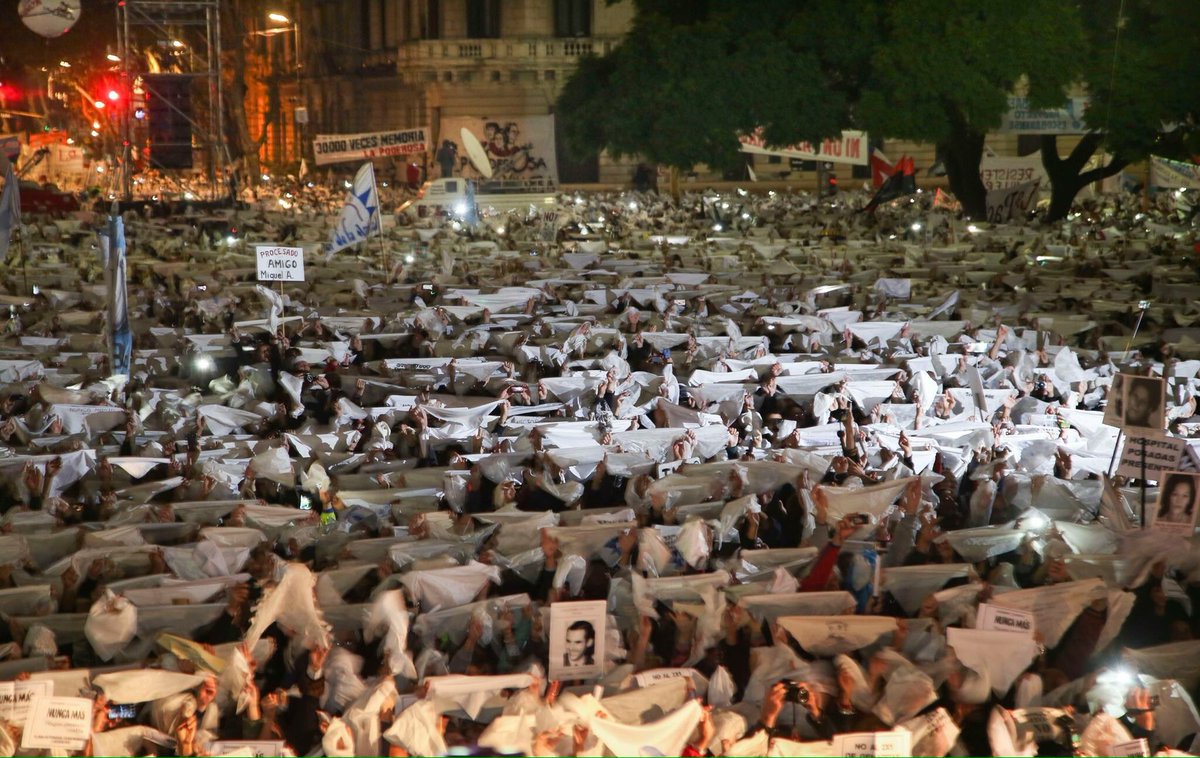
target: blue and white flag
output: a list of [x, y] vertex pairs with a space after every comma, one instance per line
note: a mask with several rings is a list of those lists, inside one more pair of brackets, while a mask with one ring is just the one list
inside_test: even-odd
[[130, 376], [132, 349], [132, 335], [129, 317], [126, 278], [126, 243], [122, 216], [114, 215], [109, 217], [106, 233], [100, 233], [100, 250], [105, 269], [105, 280], [108, 303], [108, 320], [111, 374]]
[[10, 242], [12, 230], [20, 225], [20, 200], [18, 180], [11, 162], [4, 160], [5, 170], [5, 182], [3, 191], [0, 195], [0, 261], [6, 256]]
[[357, 172], [349, 195], [325, 249], [326, 254], [330, 255], [344, 248], [365, 240], [372, 233], [380, 232], [380, 221], [379, 200], [372, 163], [366, 162]]

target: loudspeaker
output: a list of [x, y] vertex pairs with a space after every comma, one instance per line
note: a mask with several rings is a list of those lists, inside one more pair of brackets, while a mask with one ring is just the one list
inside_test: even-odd
[[148, 125], [151, 167], [163, 169], [189, 169], [193, 167], [192, 130], [192, 105], [191, 90], [193, 77], [176, 74], [145, 75], [144, 82], [146, 93], [146, 113]]

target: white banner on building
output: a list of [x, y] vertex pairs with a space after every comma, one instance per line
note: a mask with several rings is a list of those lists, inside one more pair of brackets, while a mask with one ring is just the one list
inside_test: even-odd
[[768, 147], [763, 137], [763, 131], [761, 127], [750, 134], [739, 135], [738, 139], [741, 144], [740, 151], [751, 154], [856, 165], [867, 165], [869, 160], [868, 134], [860, 131], [842, 131], [840, 138], [829, 138], [818, 144], [802, 142], [784, 147]]
[[374, 158], [392, 157], [425, 154], [429, 149], [427, 126], [381, 132], [351, 134], [317, 135], [313, 141], [313, 153], [317, 165], [366, 160]]
[[1005, 223], [1022, 216], [1036, 206], [1040, 181], [1036, 180], [1010, 188], [999, 189], [988, 192], [986, 197], [987, 211], [987, 219], [989, 223]]
[[1030, 107], [1028, 98], [1019, 96], [1008, 96], [1008, 111], [1002, 116], [1001, 125], [996, 131], [1000, 133], [1031, 134], [1082, 134], [1089, 131], [1083, 119], [1090, 99], [1082, 97], [1069, 98], [1060, 108], [1038, 109]]
[[1046, 187], [1050, 184], [1042, 164], [1040, 151], [1030, 155], [1021, 157], [1002, 157], [986, 156], [981, 159], [980, 175], [985, 187], [989, 192], [1001, 189], [1009, 189], [1040, 179]]
[[257, 257], [257, 280], [261, 282], [275, 282], [279, 281], [298, 282], [304, 281], [304, 265], [303, 248], [262, 245], [257, 245], [256, 249]]
[[1167, 159], [1152, 155], [1151, 160], [1151, 186], [1174, 189], [1178, 188], [1191, 189], [1200, 189], [1200, 165]]
[[440, 137], [434, 159], [444, 177], [448, 168], [452, 169], [449, 175], [480, 179], [480, 173], [471, 165], [461, 141], [461, 129], [466, 128], [478, 139], [492, 167], [492, 180], [515, 180], [556, 184], [558, 179], [555, 145], [554, 115], [482, 118], [464, 117], [444, 118], [440, 125]]

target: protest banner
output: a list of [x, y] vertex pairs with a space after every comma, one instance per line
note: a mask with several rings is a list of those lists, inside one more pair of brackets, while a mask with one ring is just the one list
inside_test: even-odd
[[1001, 189], [1011, 189], [1030, 182], [1040, 180], [1044, 183], [1050, 182], [1041, 163], [1040, 151], [1027, 156], [1015, 157], [984, 156], [981, 160], [980, 169], [980, 176], [986, 190], [990, 192]]
[[989, 191], [986, 196], [987, 214], [988, 223], [1006, 223], [1021, 216], [1035, 207], [1041, 180], [1035, 180], [1017, 186]]
[[21, 747], [28, 749], [46, 749], [60, 755], [64, 751], [83, 750], [91, 736], [93, 708], [93, 701], [87, 698], [71, 697], [41, 697], [34, 698], [24, 723]]
[[261, 282], [274, 282], [278, 281], [301, 282], [305, 280], [303, 248], [262, 245], [257, 245], [256, 249], [257, 261], [257, 280]]
[[375, 158], [426, 154], [429, 148], [426, 126], [381, 132], [348, 134], [318, 135], [313, 139], [313, 152], [317, 166], [336, 163], [356, 161]]
[[1084, 116], [1090, 101], [1087, 97], [1071, 97], [1058, 108], [1036, 108], [1031, 105], [1028, 98], [1023, 96], [1008, 96], [1008, 109], [1002, 117], [1000, 127], [996, 132], [1015, 134], [1082, 134], [1088, 131]]
[[805, 141], [782, 147], [768, 147], [761, 127], [749, 134], [742, 134], [738, 136], [741, 152], [759, 155], [784, 157], [812, 161], [818, 161], [856, 165], [867, 165], [869, 161], [868, 134], [860, 131], [843, 131], [839, 138], [829, 138], [816, 145]]
[[23, 724], [31, 704], [35, 698], [52, 696], [54, 686], [52, 681], [42, 680], [28, 680], [22, 681], [0, 683], [0, 719], [12, 724]]

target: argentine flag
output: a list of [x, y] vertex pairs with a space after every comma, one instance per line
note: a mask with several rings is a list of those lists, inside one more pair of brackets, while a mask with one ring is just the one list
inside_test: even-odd
[[351, 190], [325, 249], [326, 254], [330, 255], [342, 249], [364, 240], [373, 232], [379, 232], [381, 219], [379, 209], [379, 200], [372, 163], [368, 162], [362, 165], [356, 174]]

